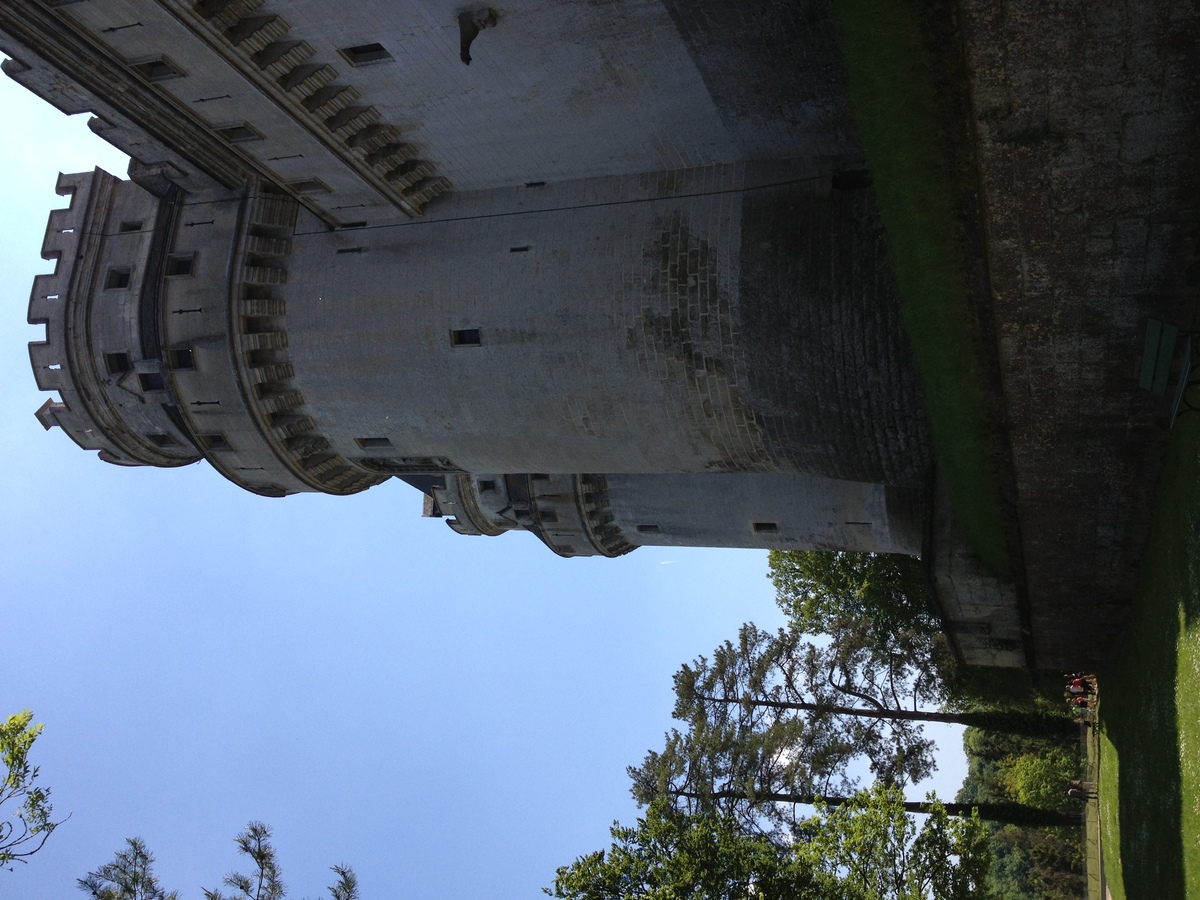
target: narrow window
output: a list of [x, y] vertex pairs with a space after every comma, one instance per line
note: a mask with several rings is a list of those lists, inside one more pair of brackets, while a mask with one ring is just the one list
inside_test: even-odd
[[353, 222], [345, 223], [339, 226], [340, 229], [345, 230], [364, 228], [366, 227], [368, 223], [364, 221], [359, 222]]
[[238, 143], [262, 140], [262, 135], [245, 123], [216, 129], [217, 133], [232, 143]]
[[544, 181], [532, 181], [524, 183], [527, 188], [532, 188], [541, 187], [545, 186], [546, 182]]
[[359, 254], [363, 252], [364, 248], [360, 246], [359, 247], [343, 248], [335, 250], [337, 255], [354, 254]]
[[161, 448], [180, 446], [180, 443], [171, 436], [165, 433], [152, 433], [145, 436], [155, 445]]
[[481, 492], [492, 492], [496, 490], [496, 480], [490, 480], [482, 479], [478, 481], [478, 487]]
[[163, 377], [160, 373], [154, 372], [148, 373], [139, 373], [138, 378], [141, 389], [145, 392], [156, 391], [160, 391], [165, 389], [165, 382]]
[[660, 527], [656, 524], [636, 524], [636, 530], [638, 533], [649, 534], [655, 534], [660, 533]]
[[181, 77], [183, 74], [173, 63], [162, 57], [155, 59], [131, 65], [132, 69], [151, 82], [158, 82]]
[[130, 371], [132, 367], [129, 354], [124, 352], [113, 352], [104, 354], [106, 368], [110, 375], [118, 375], [126, 373]]
[[307, 195], [321, 193], [329, 193], [331, 190], [327, 185], [318, 179], [312, 178], [287, 183], [287, 186], [301, 195]]
[[540, 521], [548, 523], [557, 523], [558, 519], [557, 512], [553, 510], [544, 510], [539, 512]]
[[480, 346], [481, 342], [480, 329], [460, 329], [451, 331], [451, 342], [453, 347], [476, 346]]
[[122, 233], [136, 232], [142, 229], [142, 221], [122, 221], [119, 227], [119, 231]]
[[510, 247], [510, 253], [522, 253], [529, 252], [531, 246], [527, 245], [518, 245]]
[[131, 280], [131, 270], [128, 266], [127, 267], [113, 268], [108, 271], [105, 283], [105, 289], [111, 290], [128, 288]]
[[170, 368], [178, 370], [190, 370], [195, 368], [193, 348], [188, 347], [168, 350], [168, 363]]
[[368, 437], [355, 439], [357, 444], [364, 449], [374, 449], [389, 448], [393, 447], [392, 441], [385, 437]]
[[778, 532], [778, 527], [777, 523], [771, 522], [753, 522], [753, 531], [756, 533], [774, 533]]
[[380, 43], [373, 43], [344, 48], [339, 51], [344, 58], [354, 67], [393, 60], [393, 56]]
[[194, 262], [194, 254], [181, 254], [169, 256], [166, 263], [166, 276], [185, 276], [193, 274]]
[[549, 480], [549, 475], [542, 473], [531, 473], [529, 477], [531, 480], [538, 481]]
[[218, 451], [227, 451], [233, 449], [224, 435], [220, 433], [209, 433], [207, 434], [199, 434], [197, 437], [203, 449]]

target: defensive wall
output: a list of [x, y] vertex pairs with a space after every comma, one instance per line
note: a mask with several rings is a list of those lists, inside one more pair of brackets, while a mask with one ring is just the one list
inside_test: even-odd
[[1150, 317], [1193, 328], [1200, 285], [1200, 10], [1192, 3], [1111, 1], [1080, 4], [1049, 4], [1027, 0], [959, 0], [959, 19], [969, 72], [990, 286], [988, 305], [997, 345], [1036, 665], [1044, 668], [1101, 667], [1117, 652], [1130, 614], [1166, 441], [1169, 400], [1138, 388], [1145, 329]]

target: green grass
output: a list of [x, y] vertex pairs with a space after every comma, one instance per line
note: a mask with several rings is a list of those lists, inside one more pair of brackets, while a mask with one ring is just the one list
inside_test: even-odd
[[911, 0], [835, 0], [855, 116], [866, 151], [896, 272], [905, 321], [923, 383], [939, 470], [946, 483], [956, 518], [970, 544], [994, 573], [1004, 578], [1012, 573], [1005, 535], [1003, 505], [993, 461], [1004, 458], [989, 411], [994, 400], [986, 389], [978, 360], [979, 344], [971, 313], [962, 217], [975, 214], [964, 201], [974, 190], [963, 76], [946, 6]]
[[1114, 898], [1167, 898], [1200, 896], [1200, 416], [1185, 416], [1176, 426], [1155, 507], [1150, 545], [1143, 564], [1132, 628], [1115, 667], [1101, 681], [1101, 825], [1105, 872]]

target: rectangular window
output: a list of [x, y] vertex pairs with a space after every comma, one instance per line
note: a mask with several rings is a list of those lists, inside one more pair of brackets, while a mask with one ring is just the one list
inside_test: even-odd
[[107, 290], [128, 288], [131, 281], [131, 269], [128, 267], [111, 268], [107, 274], [105, 282], [105, 289]]
[[106, 368], [110, 375], [118, 375], [126, 373], [130, 371], [132, 367], [129, 354], [124, 352], [113, 352], [104, 354]]
[[244, 123], [242, 124], [232, 125], [216, 129], [217, 134], [223, 137], [227, 140], [233, 143], [239, 143], [255, 141], [263, 139], [262, 135], [248, 125]]
[[496, 490], [496, 480], [488, 480], [482, 479], [478, 481], [478, 487], [481, 492], [492, 492]]
[[372, 43], [340, 49], [339, 53], [354, 67], [393, 60], [393, 56], [380, 43]]
[[166, 263], [166, 270], [165, 274], [168, 276], [185, 276], [193, 274], [194, 264], [194, 254], [178, 254], [169, 256]]
[[655, 534], [660, 533], [660, 527], [656, 524], [639, 524], [635, 526], [638, 533], [649, 534]]
[[130, 65], [130, 67], [151, 82], [158, 82], [182, 77], [183, 73], [171, 62], [165, 58], [161, 57]]
[[480, 329], [460, 329], [451, 331], [451, 343], [453, 347], [480, 346], [481, 340]]
[[119, 231], [122, 233], [136, 232], [142, 229], [142, 221], [122, 221], [119, 227]]
[[753, 531], [756, 533], [774, 533], [778, 532], [778, 527], [777, 523], [771, 522], [753, 522]]
[[203, 449], [218, 451], [225, 451], [233, 449], [224, 435], [220, 433], [210, 433], [208, 434], [199, 434], [197, 437]]
[[145, 436], [153, 443], [160, 448], [180, 446], [180, 443], [170, 435], [163, 433], [152, 433]]
[[385, 437], [369, 437], [365, 438], [360, 438], [356, 439], [356, 443], [363, 449], [374, 449], [389, 448], [393, 447], [392, 441]]
[[194, 361], [194, 354], [192, 348], [186, 347], [168, 350], [168, 363], [170, 368], [178, 370], [190, 370], [195, 368]]
[[531, 473], [529, 477], [534, 481], [540, 481], [549, 480], [549, 475], [544, 473]]
[[328, 193], [332, 190], [325, 183], [318, 179], [312, 178], [298, 181], [288, 182], [287, 186], [299, 194], [304, 195], [323, 193]]
[[138, 381], [143, 392], [160, 391], [165, 390], [165, 382], [161, 373], [154, 372], [148, 373], [138, 373]]

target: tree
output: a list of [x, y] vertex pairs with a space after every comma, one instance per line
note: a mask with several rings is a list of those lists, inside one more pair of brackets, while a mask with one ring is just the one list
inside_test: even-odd
[[689, 815], [662, 801], [652, 803], [633, 829], [614, 823], [610, 831], [614, 841], [608, 852], [600, 850], [577, 859], [572, 865], [558, 868], [553, 887], [543, 892], [566, 900], [718, 900], [750, 898], [757, 900], [823, 900], [843, 897], [835, 890], [836, 880], [819, 874], [811, 862], [761, 837], [748, 835], [727, 817], [711, 814]]
[[848, 895], [881, 900], [885, 898], [935, 898], [939, 900], [964, 900], [983, 896], [990, 860], [987, 831], [977, 815], [951, 821], [944, 806], [931, 795], [927, 800], [928, 817], [920, 827], [908, 812], [900, 789], [877, 783], [870, 791], [862, 791], [831, 810], [820, 804], [816, 815], [802, 824], [804, 839], [796, 843], [796, 852], [820, 871], [839, 876]]
[[1019, 802], [1045, 809], [1058, 809], [1063, 805], [1070, 779], [1076, 776], [1079, 765], [1078, 753], [1073, 757], [1061, 748], [1055, 747], [1039, 753], [1028, 753], [1007, 759], [1003, 776], [1009, 793]]
[[877, 784], [871, 791], [861, 791], [833, 811], [819, 806], [816, 815], [799, 822], [794, 840], [782, 845], [744, 832], [733, 818], [713, 813], [687, 813], [657, 800], [634, 828], [612, 827], [613, 844], [608, 852], [597, 851], [557, 870], [552, 896], [569, 900], [806, 900], [956, 900], [984, 896], [982, 885], [989, 863], [986, 832], [977, 817], [952, 822], [934, 798], [927, 801], [929, 816], [921, 827], [906, 811], [900, 790]]
[[31, 765], [28, 758], [31, 748], [44, 727], [42, 723], [32, 724], [33, 712], [28, 709], [8, 717], [0, 729], [0, 756], [5, 768], [4, 778], [0, 786], [0, 807], [15, 801], [17, 809], [0, 822], [0, 867], [12, 868], [13, 862], [25, 862], [43, 847], [47, 839], [61, 823], [52, 820], [52, 806], [49, 801], [50, 791], [34, 785], [39, 775], [39, 768]]
[[[139, 837], [126, 840], [126, 849], [118, 851], [113, 861], [77, 880], [78, 886], [94, 900], [178, 900], [178, 892], [165, 893], [151, 870], [155, 859]], [[222, 879], [225, 886], [233, 889], [236, 893], [227, 897], [218, 890], [203, 890], [206, 900], [284, 900], [286, 893], [268, 825], [252, 821], [236, 839], [239, 853], [249, 857], [254, 866], [253, 874], [230, 873]], [[337, 877], [334, 884], [327, 886], [332, 900], [359, 900], [357, 879], [352, 869], [346, 866], [335, 866], [331, 868]]]
[[178, 892], [164, 892], [152, 870], [155, 858], [140, 837], [126, 839], [126, 848], [116, 853], [113, 861], [77, 880], [77, 884], [95, 900], [179, 900]]
[[[918, 734], [895, 723], [951, 723], [1028, 736], [1074, 736], [1078, 725], [1065, 715], [991, 710], [947, 710], [920, 708], [920, 702], [935, 702], [939, 692], [924, 682], [924, 673], [913, 672], [914, 663], [894, 655], [881, 661], [878, 654], [854, 654], [837, 645], [818, 646], [791, 629], [770, 634], [749, 623], [742, 626], [737, 644], [728, 641], [714, 651], [712, 662], [701, 656], [692, 665], [684, 664], [675, 676], [676, 718], [692, 718], [704, 703], [738, 704], [829, 715], [861, 717], [890, 723], [888, 754], [914, 769], [908, 776], [916, 782], [926, 775], [928, 745]], [[876, 774], [887, 781], [887, 762], [875, 762]]]

